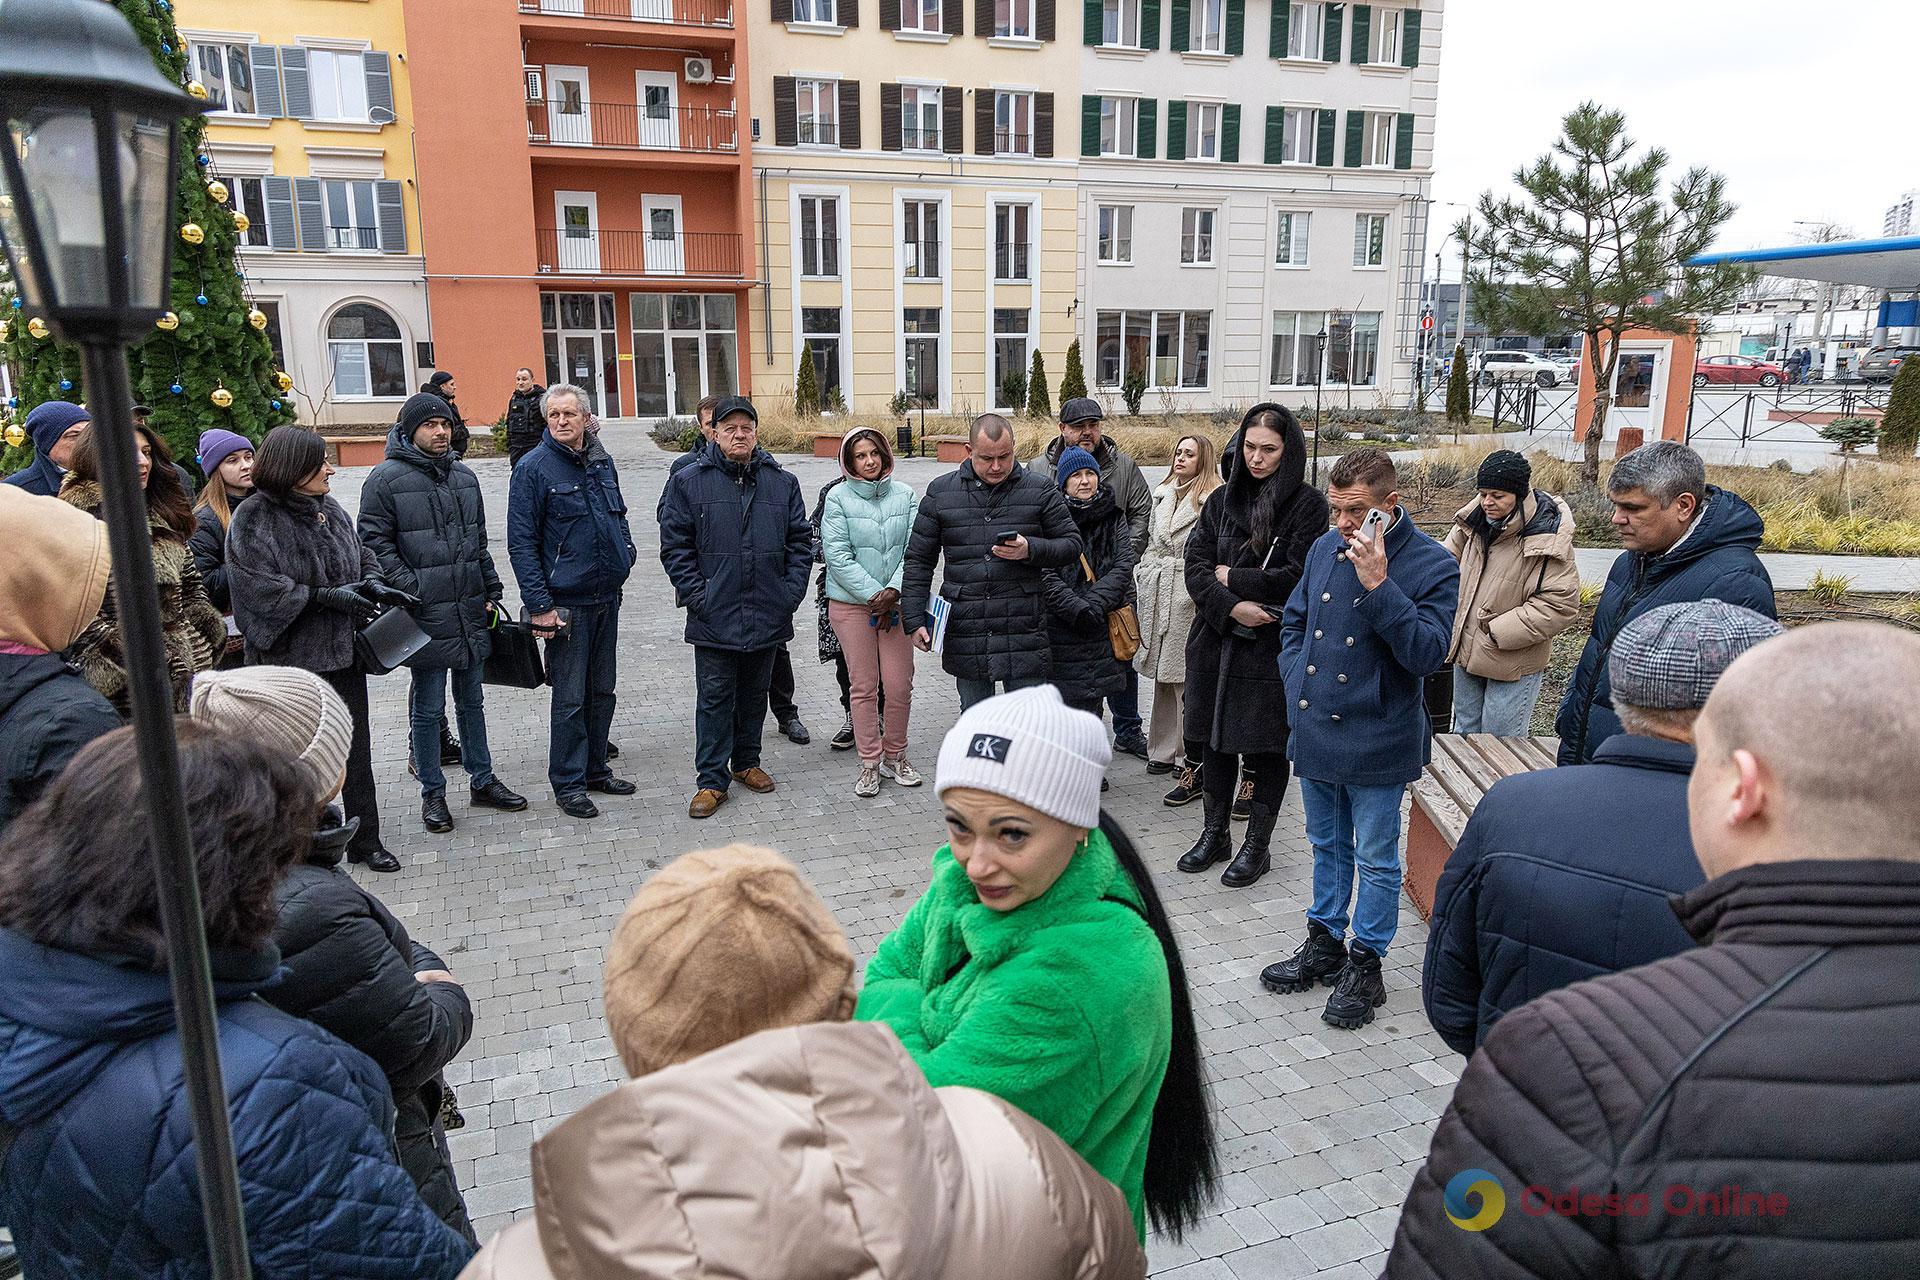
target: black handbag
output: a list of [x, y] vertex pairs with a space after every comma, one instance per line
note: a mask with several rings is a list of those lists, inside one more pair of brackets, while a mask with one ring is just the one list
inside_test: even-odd
[[527, 689], [539, 688], [547, 682], [546, 670], [540, 646], [530, 625], [500, 618], [491, 629], [491, 649], [484, 663], [483, 683]]
[[355, 656], [364, 674], [385, 675], [398, 668], [430, 642], [430, 638], [404, 609], [393, 607], [386, 610], [370, 624], [356, 632], [354, 642]]

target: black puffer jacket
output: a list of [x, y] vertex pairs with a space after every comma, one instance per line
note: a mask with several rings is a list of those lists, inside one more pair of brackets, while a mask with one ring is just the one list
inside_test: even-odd
[[526, 392], [514, 391], [511, 395], [505, 418], [506, 439], [510, 463], [517, 464], [521, 457], [539, 444], [545, 429], [545, 422], [540, 411], [540, 401], [545, 392], [545, 387], [535, 385]]
[[339, 587], [382, 577], [377, 559], [361, 544], [353, 522], [333, 498], [290, 494], [282, 498], [258, 492], [235, 512], [227, 537], [228, 579], [235, 621], [244, 636], [246, 663], [295, 666], [322, 675], [354, 666], [354, 623], [347, 614], [317, 607], [312, 600], [316, 588]]
[[1078, 559], [1068, 567], [1045, 570], [1043, 579], [1052, 661], [1052, 680], [1067, 702], [1096, 702], [1125, 688], [1127, 667], [1114, 658], [1106, 615], [1134, 600], [1133, 572], [1136, 560], [1128, 522], [1112, 490], [1103, 481], [1094, 497], [1085, 501], [1065, 500], [1082, 540], [1085, 555], [1095, 577], [1091, 582]]
[[[1017, 463], [1006, 481], [991, 487], [977, 479], [971, 459], [930, 484], [919, 505], [903, 569], [902, 614], [908, 633], [926, 625], [933, 572], [943, 552], [946, 559], [940, 595], [952, 604], [943, 654], [943, 668], [955, 678], [1002, 681], [1046, 679], [1050, 673], [1050, 649], [1042, 588], [1043, 570], [1077, 564], [1082, 544], [1064, 499], [1046, 475]], [[1022, 562], [991, 555], [997, 533], [1010, 530], [1026, 536], [1031, 554]]]
[[[1245, 423], [1227, 444], [1220, 466], [1225, 483], [1210, 494], [1185, 546], [1185, 582], [1197, 612], [1187, 639], [1184, 736], [1229, 753], [1284, 753], [1288, 743], [1285, 691], [1279, 668], [1282, 633], [1277, 617], [1301, 577], [1309, 547], [1328, 529], [1328, 506], [1322, 494], [1305, 482], [1306, 446], [1303, 432], [1287, 413], [1283, 452], [1278, 469], [1264, 483], [1253, 478], [1240, 458]], [[1255, 502], [1268, 484], [1285, 487], [1271, 548], [1250, 546]], [[1250, 629], [1235, 622], [1230, 611], [1241, 600], [1272, 607], [1276, 622]], [[1225, 565], [1230, 571], [1227, 584], [1219, 583], [1215, 568]], [[1261, 404], [1248, 411], [1248, 416], [1280, 406]]]
[[386, 1075], [396, 1107], [395, 1134], [401, 1162], [428, 1205], [446, 1223], [477, 1246], [438, 1120], [444, 1087], [440, 1072], [465, 1046], [473, 1030], [473, 1014], [464, 988], [449, 982], [418, 982], [414, 973], [447, 967], [437, 955], [414, 941], [381, 901], [355, 881], [339, 866], [358, 823], [341, 823], [338, 809], [328, 809], [306, 861], [292, 869], [275, 890], [280, 912], [273, 936], [286, 969], [281, 980], [263, 993], [271, 1004], [322, 1027], [370, 1057]]
[[[1713, 1277], [1722, 1280], [1920, 1275], [1920, 1124], [1920, 863], [1890, 861], [1802, 861], [1742, 867], [1673, 900], [1676, 912], [1702, 948], [1551, 993], [1504, 1016], [1469, 1063], [1409, 1194], [1384, 1276], [1523, 1278]], [[1468, 1200], [1462, 1180], [1497, 1179], [1505, 1210], [1482, 1231], [1449, 1222], [1444, 1201], [1469, 1220], [1485, 1210], [1485, 1199]], [[1732, 1195], [1734, 1214], [1713, 1213], [1704, 1198]], [[1545, 1195], [1575, 1211], [1564, 1216]]]
[[231, 613], [232, 605], [225, 556], [226, 531], [217, 514], [207, 507], [201, 506], [194, 509], [196, 528], [190, 539], [190, 547], [204, 587], [213, 605], [224, 613]]
[[58, 653], [0, 654], [0, 832], [49, 786], [78, 752], [95, 739], [120, 727], [122, 722], [114, 708]]
[[378, 560], [387, 583], [422, 600], [413, 617], [432, 641], [406, 662], [409, 667], [465, 670], [485, 660], [492, 647], [485, 602], [500, 600], [504, 590], [487, 546], [486, 521], [480, 486], [472, 471], [450, 454], [432, 457], [414, 445], [397, 424], [389, 434], [385, 461], [374, 468], [363, 487], [358, 522], [359, 538]]

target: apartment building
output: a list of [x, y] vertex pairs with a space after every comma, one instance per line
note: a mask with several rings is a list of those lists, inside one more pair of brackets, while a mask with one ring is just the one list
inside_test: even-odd
[[301, 420], [316, 424], [388, 420], [432, 363], [413, 153], [407, 125], [411, 94], [400, 0], [372, 0], [347, 6], [333, 0], [178, 0], [175, 20], [189, 47], [194, 77], [208, 90], [210, 172], [228, 188], [230, 205], [248, 221], [239, 260], [256, 303], [265, 314], [279, 365], [293, 377]]

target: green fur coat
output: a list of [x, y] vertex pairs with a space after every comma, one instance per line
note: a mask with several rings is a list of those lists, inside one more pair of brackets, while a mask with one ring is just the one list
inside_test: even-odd
[[1145, 1237], [1144, 1170], [1154, 1108], [1170, 1056], [1172, 1001], [1164, 952], [1143, 915], [1141, 900], [1103, 833], [1095, 829], [1048, 893], [1004, 914], [984, 906], [947, 846], [934, 856], [932, 884], [870, 962], [855, 1017], [892, 1027], [934, 1087], [961, 1085], [993, 1093], [1044, 1123], [1125, 1194], [1142, 1241]]

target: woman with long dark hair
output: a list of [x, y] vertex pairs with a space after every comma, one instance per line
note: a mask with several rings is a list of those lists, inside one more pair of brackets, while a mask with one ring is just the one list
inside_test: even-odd
[[1210, 1200], [1217, 1166], [1213, 1126], [1184, 971], [1166, 912], [1128, 836], [1099, 810], [1100, 785], [1112, 751], [1100, 720], [1066, 706], [1055, 686], [1043, 685], [984, 700], [963, 713], [943, 742], [936, 775], [950, 840], [934, 855], [932, 883], [868, 966], [855, 1017], [890, 1025], [934, 1086], [961, 1085], [996, 1094], [1051, 1129], [1126, 1196], [1142, 1241], [1149, 1223], [1177, 1240]]
[[[1278, 618], [1303, 571], [1307, 550], [1329, 525], [1325, 497], [1305, 482], [1305, 436], [1289, 410], [1266, 402], [1250, 409], [1222, 456], [1223, 485], [1209, 497], [1185, 548], [1185, 578], [1197, 614], [1186, 647], [1185, 731], [1189, 757], [1202, 759], [1205, 818], [1200, 839], [1176, 864], [1182, 872], [1199, 873], [1231, 857], [1220, 883], [1235, 888], [1251, 886], [1271, 868], [1270, 840], [1289, 777], [1285, 693], [1278, 666], [1281, 638]], [[1230, 841], [1233, 786], [1243, 758], [1254, 778], [1246, 838], [1236, 854]]]
[[[148, 427], [133, 428], [137, 473], [145, 496], [167, 664], [176, 712], [186, 710], [190, 682], [196, 673], [212, 668], [225, 648], [226, 629], [218, 609], [211, 603], [188, 543], [196, 524], [164, 440]], [[112, 703], [123, 718], [130, 715], [129, 692], [116, 595], [110, 585], [97, 616], [67, 652], [91, 685]], [[76, 444], [60, 496], [65, 502], [105, 520], [98, 451], [101, 434], [91, 429]]]
[[[206, 478], [192, 510], [197, 525], [191, 539], [192, 554], [213, 604], [231, 625], [232, 608], [225, 561], [226, 534], [235, 509], [252, 493], [254, 450], [251, 440], [234, 432], [216, 429], [201, 434], [196, 460]], [[245, 650], [236, 629], [230, 625], [225, 653], [216, 666], [223, 669], [242, 665]]]

